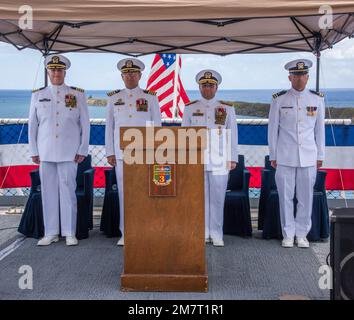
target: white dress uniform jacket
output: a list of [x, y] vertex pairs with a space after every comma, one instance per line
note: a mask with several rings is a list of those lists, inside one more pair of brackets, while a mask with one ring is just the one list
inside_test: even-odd
[[120, 126], [141, 126], [145, 127], [146, 125], [161, 126], [161, 120], [159, 104], [156, 95], [150, 91], [137, 87], [131, 90], [128, 89], [118, 90], [108, 93], [109, 99], [106, 114], [105, 142], [106, 156], [116, 155], [117, 159], [119, 160], [123, 159], [123, 153], [119, 146], [120, 136]]
[[[207, 149], [204, 156], [206, 163], [204, 167], [205, 171], [204, 178], [205, 210], [205, 237], [208, 242], [210, 237], [214, 245], [223, 241], [223, 214], [225, 195], [228, 179], [228, 168], [226, 167], [227, 161], [231, 161], [238, 162], [237, 146], [238, 142], [236, 117], [234, 108], [221, 101], [215, 99], [207, 100], [203, 98], [186, 106], [183, 116], [182, 126], [205, 126], [208, 128], [207, 143]], [[224, 161], [216, 163], [212, 160], [218, 154]]]
[[[215, 155], [219, 155], [222, 157], [227, 157], [227, 161], [238, 162], [238, 153], [237, 149], [238, 141], [237, 125], [235, 111], [233, 107], [225, 103], [214, 98], [210, 100], [202, 99], [193, 103], [193, 102], [185, 108], [183, 117], [182, 126], [206, 126], [207, 128], [213, 130], [208, 130], [208, 147], [205, 153], [205, 159], [206, 163], [205, 168], [206, 171], [224, 171], [224, 173], [228, 173], [225, 169], [220, 167], [220, 162], [216, 163], [212, 159], [216, 159]], [[216, 114], [219, 113], [220, 117], [222, 112], [224, 112], [225, 121], [218, 124], [216, 120]], [[225, 129], [229, 129], [229, 135]]]
[[[325, 144], [325, 127], [324, 123], [325, 113], [324, 99], [321, 94], [306, 89], [300, 92], [292, 88], [288, 91], [283, 91], [274, 95], [269, 115], [268, 138], [270, 153], [270, 160], [277, 160], [277, 165], [275, 177], [279, 196], [280, 216], [283, 237], [289, 239], [306, 237], [311, 228], [311, 219], [313, 199], [313, 189], [316, 177], [316, 166], [317, 160], [324, 160]], [[297, 201], [296, 219], [294, 215], [294, 206], [293, 201], [295, 192]]]
[[[37, 91], [32, 94], [29, 118], [29, 144], [31, 156], [40, 156], [40, 161], [55, 162], [73, 161], [76, 154], [87, 156], [88, 152], [90, 125], [86, 97], [82, 90], [65, 85], [57, 86], [50, 86]], [[65, 106], [75, 99], [77, 105], [72, 107]]]
[[325, 109], [324, 98], [312, 91], [306, 89], [300, 92], [292, 88], [288, 91], [279, 93], [274, 95], [270, 110], [268, 130], [268, 139], [270, 155], [270, 160], [276, 160], [278, 165], [294, 167], [307, 167], [316, 165], [316, 160], [324, 160], [325, 146], [325, 128], [324, 124], [325, 114]]
[[38, 90], [32, 94], [29, 118], [29, 143], [31, 156], [40, 156], [39, 170], [42, 189], [42, 199], [45, 236], [52, 236], [59, 235], [61, 225], [61, 236], [75, 236], [76, 230], [77, 214], [76, 183], [77, 165], [74, 161], [76, 154], [87, 156], [88, 152], [90, 125], [86, 98], [83, 90], [63, 84], [59, 86], [55, 85]]
[[131, 90], [129, 89], [118, 90], [108, 93], [109, 98], [106, 113], [105, 144], [106, 156], [116, 155], [117, 163], [115, 170], [118, 185], [120, 214], [120, 231], [122, 232], [122, 236], [124, 239], [124, 210], [123, 171], [123, 153], [120, 147], [120, 127], [133, 126], [157, 126], [155, 127], [161, 126], [160, 110], [158, 100], [156, 96], [153, 92], [137, 87]]

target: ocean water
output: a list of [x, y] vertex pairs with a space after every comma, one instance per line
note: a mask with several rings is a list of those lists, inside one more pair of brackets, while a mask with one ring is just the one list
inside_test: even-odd
[[[27, 118], [29, 109], [31, 94], [31, 90], [0, 90], [0, 118]], [[217, 92], [218, 99], [228, 101], [240, 101], [258, 103], [270, 103], [272, 98], [272, 94], [281, 90], [282, 89], [268, 89], [264, 90], [221, 90]], [[336, 107], [349, 107], [354, 108], [354, 89], [328, 89], [323, 91], [326, 95], [325, 97], [327, 106]], [[90, 118], [105, 118], [105, 108], [101, 107], [89, 106]], [[107, 98], [106, 91], [100, 90], [87, 90], [86, 92], [87, 96], [91, 96], [94, 98]], [[198, 90], [187, 90], [188, 97], [192, 100], [198, 99], [200, 95]]]

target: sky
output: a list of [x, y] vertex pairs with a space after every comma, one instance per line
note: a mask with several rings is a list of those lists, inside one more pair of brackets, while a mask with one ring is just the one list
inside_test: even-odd
[[[222, 76], [223, 80], [219, 90], [246, 89], [284, 89], [289, 88], [288, 73], [283, 67], [288, 61], [299, 58], [306, 58], [311, 60], [315, 63], [315, 56], [310, 53], [282, 53], [280, 54], [241, 54], [222, 57], [211, 55], [192, 54], [182, 55], [182, 66], [181, 75], [183, 84], [186, 90], [197, 90], [198, 86], [195, 81], [195, 75], [201, 70], [211, 68], [217, 70]], [[89, 90], [110, 90], [122, 88], [123, 83], [116, 67], [117, 62], [127, 56], [105, 53], [74, 53], [65, 55], [71, 60], [72, 67], [67, 71], [66, 84], [79, 87]], [[0, 42], [0, 89], [32, 89], [44, 86], [44, 78], [43, 59], [40, 53], [31, 49], [19, 51], [11, 45]], [[354, 39], [347, 38], [330, 49], [322, 52], [321, 63], [321, 88], [354, 88]], [[146, 66], [140, 85], [144, 89], [154, 55], [141, 57]], [[315, 66], [310, 70], [310, 80], [309, 87], [315, 88]]]

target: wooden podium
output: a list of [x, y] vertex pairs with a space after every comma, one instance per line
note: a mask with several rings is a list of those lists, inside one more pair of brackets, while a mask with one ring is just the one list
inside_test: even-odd
[[[120, 132], [120, 145], [124, 153], [124, 206], [125, 217], [124, 238], [124, 268], [121, 278], [121, 290], [126, 291], [175, 291], [206, 292], [208, 288], [205, 254], [204, 192], [204, 168], [201, 160], [205, 144], [202, 139], [198, 139], [198, 144], [184, 146], [178, 143], [178, 130], [191, 128], [171, 127], [154, 128], [136, 127], [121, 127]], [[174, 150], [175, 156], [170, 158], [164, 165], [157, 164], [154, 155], [163, 146], [167, 147], [167, 153]], [[197, 153], [197, 164], [182, 164], [183, 160], [178, 158], [178, 151], [185, 155], [188, 162], [189, 153], [192, 149]], [[136, 141], [136, 137], [132, 138], [132, 130], [143, 138], [144, 144], [137, 147], [132, 147], [132, 141]], [[151, 137], [164, 135], [165, 130], [169, 130], [168, 136], [173, 138], [166, 139], [162, 142], [154, 141]], [[144, 158], [143, 164], [128, 164], [127, 162], [137, 155]], [[199, 131], [206, 128], [194, 127]], [[126, 154], [135, 149], [131, 155]]]

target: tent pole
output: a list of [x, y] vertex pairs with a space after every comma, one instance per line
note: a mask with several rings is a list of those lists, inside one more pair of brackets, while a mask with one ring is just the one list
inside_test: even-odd
[[[43, 58], [45, 59], [49, 52], [48, 39], [49, 38], [45, 38], [43, 39], [44, 49]], [[48, 78], [47, 71], [45, 65], [46, 64], [43, 64], [44, 68], [44, 84], [46, 88], [48, 85]]]
[[319, 50], [316, 54], [316, 91], [319, 92], [320, 76], [320, 58], [321, 54]]
[[180, 55], [178, 54], [176, 54], [175, 58], [176, 56], [175, 63], [176, 63], [174, 73], [174, 80], [173, 99], [173, 105], [172, 109], [173, 111], [172, 115], [174, 119], [178, 119], [179, 117], [178, 107], [177, 103], [178, 91], [178, 78], [180, 70]]
[[321, 48], [323, 39], [321, 34], [319, 33], [316, 34], [315, 49], [314, 53], [316, 57], [316, 91], [319, 92], [320, 84], [320, 66]]
[[44, 65], [44, 86], [47, 87], [48, 85], [48, 80], [47, 71]]

